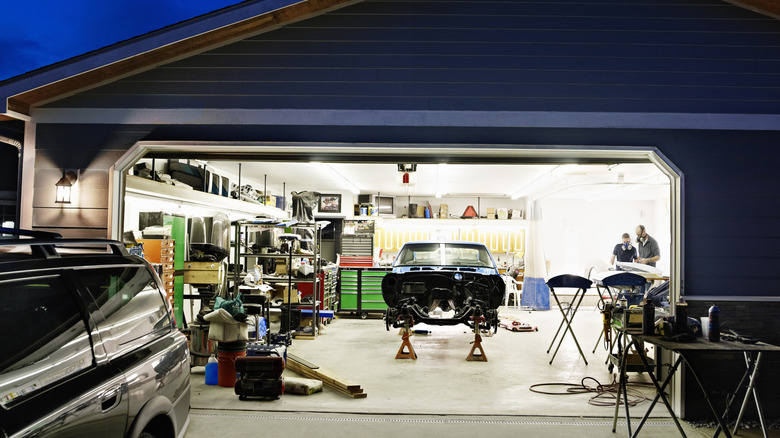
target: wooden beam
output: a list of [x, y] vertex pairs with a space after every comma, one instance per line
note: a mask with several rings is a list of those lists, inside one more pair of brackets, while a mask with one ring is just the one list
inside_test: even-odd
[[69, 95], [105, 84], [131, 75], [143, 70], [161, 65], [255, 35], [279, 26], [303, 20], [356, 2], [356, 0], [307, 0], [282, 9], [257, 16], [143, 53], [109, 64], [8, 98], [8, 109], [29, 116], [30, 108], [53, 101], [62, 96]]
[[729, 3], [775, 18], [780, 20], [780, 3], [776, 0], [723, 0]]
[[324, 385], [328, 387], [352, 398], [365, 398], [368, 396], [359, 385], [337, 376], [331, 372], [318, 367], [314, 368], [308, 362], [288, 353], [287, 356], [286, 368], [304, 377], [322, 381]]

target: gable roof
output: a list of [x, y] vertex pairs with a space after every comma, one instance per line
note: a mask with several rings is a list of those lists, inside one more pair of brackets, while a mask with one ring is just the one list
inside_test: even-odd
[[254, 35], [356, 3], [363, 0], [249, 0], [244, 2], [152, 32], [0, 82], [0, 120], [28, 119], [31, 106], [38, 105], [170, 62]]
[[[244, 2], [152, 32], [0, 82], [0, 121], [16, 119], [24, 120], [29, 119], [30, 108], [41, 105], [147, 70], [299, 21], [307, 19], [364, 0], [249, 0]], [[780, 3], [770, 0], [722, 0], [729, 3], [780, 19]]]

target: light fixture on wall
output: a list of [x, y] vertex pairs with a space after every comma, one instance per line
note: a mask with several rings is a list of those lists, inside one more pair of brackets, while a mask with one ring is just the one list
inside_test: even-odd
[[71, 202], [73, 186], [76, 182], [78, 178], [78, 173], [76, 170], [66, 169], [63, 172], [62, 178], [55, 184], [56, 188], [56, 196], [55, 203], [66, 204], [70, 204]]

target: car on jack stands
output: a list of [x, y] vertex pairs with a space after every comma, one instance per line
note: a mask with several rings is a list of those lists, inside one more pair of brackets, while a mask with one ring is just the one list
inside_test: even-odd
[[[404, 244], [394, 262], [391, 272], [384, 276], [382, 283], [383, 298], [388, 306], [385, 316], [386, 328], [424, 323], [434, 325], [450, 325], [465, 324], [474, 329], [476, 319], [483, 330], [498, 329], [498, 308], [501, 304], [505, 293], [505, 282], [499, 274], [495, 261], [486, 246], [482, 243], [458, 241], [418, 241]], [[437, 316], [439, 310], [449, 316], [444, 318]]]
[[140, 257], [130, 255], [120, 242], [108, 240], [64, 239], [57, 234], [0, 228], [0, 328], [3, 338], [3, 352], [0, 356], [0, 437], [120, 437], [169, 438], [184, 437], [189, 422], [190, 382], [190, 360], [186, 338], [177, 329], [159, 277], [149, 264]]

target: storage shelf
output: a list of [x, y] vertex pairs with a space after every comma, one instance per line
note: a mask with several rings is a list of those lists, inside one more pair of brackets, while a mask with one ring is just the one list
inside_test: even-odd
[[277, 208], [234, 199], [200, 191], [159, 182], [137, 176], [127, 175], [125, 181], [126, 193], [150, 198], [167, 200], [196, 206], [222, 210], [229, 210], [240, 213], [277, 218], [287, 218], [287, 212]]
[[288, 283], [286, 282], [290, 281], [295, 284], [314, 283], [315, 280], [310, 278], [308, 279], [301, 279], [295, 278], [291, 279], [284, 277], [265, 277], [264, 275], [263, 280], [264, 282], [275, 283], [283, 282]]
[[[285, 261], [289, 258], [289, 254], [285, 254], [277, 253], [271, 254], [241, 253], [238, 257], [250, 257], [265, 258], [284, 259]], [[299, 258], [303, 258], [312, 259], [316, 257], [314, 254], [293, 254], [292, 258], [295, 259]]]

